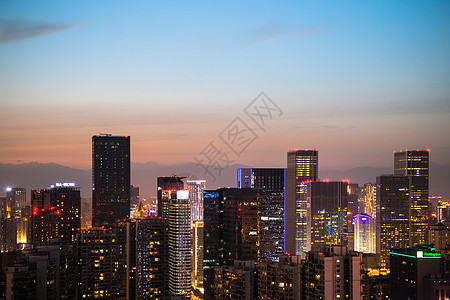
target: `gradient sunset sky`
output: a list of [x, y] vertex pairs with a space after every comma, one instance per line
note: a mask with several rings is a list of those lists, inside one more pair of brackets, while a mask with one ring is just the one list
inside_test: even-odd
[[390, 167], [393, 163], [393, 151], [403, 149], [431, 149], [431, 162], [450, 165], [450, 1], [147, 1], [0, 1], [0, 163], [54, 162], [73, 167], [86, 169], [91, 166], [91, 136], [100, 132], [131, 136], [133, 162], [188, 163], [211, 141], [219, 141], [218, 134], [237, 116], [244, 118], [243, 110], [262, 90], [284, 111], [281, 116], [272, 120], [240, 157], [231, 157], [238, 163], [262, 167], [285, 167], [286, 151], [295, 148], [319, 149], [320, 166], [331, 169], [345, 169], [360, 166]]

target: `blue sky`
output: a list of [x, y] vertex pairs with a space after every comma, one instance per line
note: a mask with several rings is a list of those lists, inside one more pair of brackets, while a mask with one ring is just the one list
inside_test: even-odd
[[450, 165], [450, 98], [450, 1], [285, 1], [281, 3], [273, 1], [244, 2], [232, 1], [137, 1], [130, 3], [123, 1], [1, 1], [0, 6], [0, 114], [1, 136], [0, 156], [3, 162], [52, 161], [79, 167], [90, 167], [90, 137], [100, 131], [131, 135], [133, 139], [133, 160], [139, 162], [154, 161], [167, 163], [189, 161], [233, 119], [261, 91], [265, 91], [284, 111], [283, 116], [271, 124], [269, 129], [240, 159], [240, 163], [270, 166], [284, 166], [287, 150], [293, 148], [319, 148], [323, 163], [332, 168], [391, 165], [393, 150], [409, 148], [431, 148], [432, 161]]

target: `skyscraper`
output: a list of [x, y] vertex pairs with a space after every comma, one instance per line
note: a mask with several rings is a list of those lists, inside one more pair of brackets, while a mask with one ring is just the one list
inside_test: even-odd
[[136, 285], [137, 299], [162, 298], [169, 297], [168, 281], [169, 245], [168, 221], [160, 217], [146, 217], [135, 221], [136, 231], [135, 247], [136, 251]]
[[164, 218], [168, 218], [168, 205], [169, 199], [163, 196], [163, 190], [169, 190], [173, 189], [178, 190], [184, 189], [184, 184], [182, 180], [186, 177], [171, 176], [173, 177], [163, 177], [158, 177], [157, 180], [157, 215]]
[[164, 191], [163, 189], [163, 194], [167, 192], [169, 201], [168, 204], [169, 242], [169, 274], [168, 278], [169, 282], [169, 294], [176, 296], [182, 296], [189, 299], [191, 295], [191, 228], [190, 215], [189, 190], [172, 190]]
[[307, 204], [305, 182], [318, 180], [318, 150], [292, 150], [287, 153], [287, 159], [285, 201], [285, 252], [299, 255], [307, 251], [308, 246], [307, 235]]
[[64, 241], [69, 241], [74, 242], [78, 231], [81, 227], [81, 198], [79, 188], [73, 183], [57, 183], [49, 189], [31, 190], [32, 224], [31, 228], [32, 234], [32, 243], [45, 242], [50, 238], [58, 238]]
[[129, 218], [130, 208], [130, 136], [113, 136], [109, 134], [100, 134], [92, 137], [92, 173], [93, 187], [93, 227], [99, 227], [104, 226], [111, 227], [115, 227], [118, 222], [123, 222]]
[[353, 217], [354, 227], [354, 250], [359, 252], [370, 253], [376, 253], [376, 224], [374, 219], [370, 216], [366, 214], [362, 213], [357, 215]]
[[260, 188], [265, 190], [278, 191], [284, 192], [285, 168], [239, 168], [237, 171], [237, 188]]
[[414, 246], [427, 243], [427, 231], [429, 223], [429, 202], [428, 198], [429, 192], [429, 150], [407, 150], [394, 153], [394, 175], [406, 175], [411, 176], [410, 195], [410, 209], [411, 213], [410, 236], [410, 246]]
[[216, 190], [208, 190], [204, 192], [204, 279], [205, 299], [212, 299], [214, 286], [214, 268], [226, 264], [231, 264], [236, 260], [259, 260], [260, 250], [260, 213], [258, 208], [259, 204], [260, 191], [255, 189], [221, 188]]
[[187, 180], [186, 183], [187, 188], [189, 191], [190, 202], [191, 212], [191, 222], [199, 221], [203, 221], [203, 192], [206, 187], [206, 180]]
[[308, 212], [307, 225], [307, 236], [310, 241], [311, 249], [315, 251], [320, 250], [323, 245], [336, 245], [347, 246], [348, 241], [347, 198], [348, 200], [347, 186], [347, 182], [336, 181], [332, 182], [328, 181], [307, 182], [307, 197], [310, 208]]
[[399, 175], [382, 175], [377, 177], [377, 183], [378, 187], [377, 194], [377, 254], [381, 256], [378, 258], [381, 268], [389, 268], [389, 251], [393, 248], [406, 248], [409, 244], [410, 208], [410, 199], [409, 190], [411, 177]]
[[78, 274], [77, 299], [88, 299], [97, 298], [116, 299], [119, 294], [117, 272], [118, 271], [116, 245], [116, 235], [113, 230], [101, 228], [89, 228], [91, 229], [81, 231], [77, 236], [76, 247], [78, 262]]
[[113, 136], [109, 134], [101, 134], [92, 137], [92, 156], [93, 208], [92, 206], [93, 214], [92, 221], [93, 227], [101, 227], [112, 228], [116, 234], [117, 244], [117, 253], [116, 257], [118, 265], [118, 274], [121, 290], [121, 296], [125, 297], [126, 281], [126, 222], [129, 218], [130, 212], [130, 136]]

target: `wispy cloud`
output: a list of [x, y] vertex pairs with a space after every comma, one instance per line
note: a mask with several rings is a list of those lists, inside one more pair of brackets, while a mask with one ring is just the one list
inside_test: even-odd
[[73, 24], [68, 25], [66, 24], [60, 24], [50, 23], [36, 22], [17, 20], [0, 20], [0, 44], [14, 43], [57, 33], [76, 27], [83, 23]]
[[293, 38], [298, 38], [314, 36], [325, 34], [336, 30], [328, 26], [319, 26], [308, 28], [295, 28], [284, 25], [276, 24], [265, 24], [252, 32], [249, 37], [250, 41], [258, 43], [265, 42], [278, 39]]

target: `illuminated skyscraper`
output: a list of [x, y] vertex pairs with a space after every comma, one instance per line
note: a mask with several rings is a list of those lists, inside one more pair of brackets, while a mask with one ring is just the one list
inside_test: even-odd
[[173, 177], [158, 177], [157, 180], [157, 215], [164, 218], [168, 218], [168, 205], [169, 199], [163, 196], [163, 190], [168, 190], [173, 189], [177, 190], [184, 189], [184, 184], [182, 180], [186, 177], [171, 176]]
[[130, 136], [112, 136], [108, 134], [103, 134], [92, 137], [92, 159], [93, 203], [93, 226], [98, 227], [105, 226], [110, 227], [114, 227], [120, 222], [124, 222], [129, 218], [130, 208]]
[[169, 241], [169, 274], [168, 278], [169, 284], [169, 294], [176, 296], [182, 296], [189, 299], [191, 295], [191, 228], [190, 215], [189, 190], [163, 190], [163, 199], [167, 194], [168, 204]]
[[206, 190], [204, 196], [204, 279], [205, 299], [213, 299], [214, 281], [214, 268], [227, 264], [232, 264], [234, 260], [258, 260], [260, 253], [260, 214], [258, 206], [260, 191], [255, 189], [222, 188], [215, 190]]
[[206, 187], [206, 180], [187, 180], [186, 183], [187, 188], [189, 191], [190, 202], [191, 212], [191, 222], [199, 221], [203, 221], [203, 192]]
[[126, 222], [129, 218], [130, 212], [130, 136], [113, 136], [109, 134], [101, 134], [92, 137], [92, 181], [93, 209], [92, 223], [94, 227], [102, 227], [113, 228], [116, 234], [117, 242], [117, 262], [119, 266], [118, 274], [121, 290], [121, 296], [125, 298], [126, 280]]
[[136, 260], [135, 264], [136, 270], [136, 289], [137, 299], [146, 299], [169, 298], [169, 284], [168, 280], [169, 268], [169, 237], [168, 224], [167, 220], [160, 217], [146, 217], [132, 222], [136, 225], [135, 234], [135, 248], [136, 252], [135, 256]]
[[192, 284], [195, 289], [203, 290], [203, 271], [204, 239], [204, 221], [193, 221], [192, 248], [193, 253], [192, 260]]
[[353, 217], [354, 227], [354, 250], [359, 252], [370, 253], [376, 253], [376, 224], [374, 219], [370, 216], [366, 214], [362, 213], [357, 215]]
[[1, 201], [0, 224], [0, 232], [2, 233], [0, 236], [0, 249], [3, 251], [12, 251], [17, 249], [19, 243], [27, 243], [28, 227], [28, 220], [25, 212], [26, 202], [26, 188], [8, 187], [6, 190], [6, 197]]
[[78, 262], [78, 272], [77, 299], [91, 299], [95, 298], [116, 299], [119, 295], [118, 281], [117, 274], [118, 268], [116, 254], [117, 244], [116, 235], [113, 230], [101, 228], [91, 228], [87, 230], [83, 230], [77, 235], [76, 246]]
[[377, 191], [376, 184], [370, 183], [368, 183], [364, 185], [364, 212], [369, 215], [374, 219], [376, 220], [377, 218], [377, 211], [376, 206], [377, 208], [376, 201], [376, 195]]
[[428, 198], [429, 192], [429, 150], [407, 150], [394, 153], [394, 175], [407, 175], [411, 176], [410, 196], [411, 225], [410, 223], [410, 246], [414, 246], [427, 243], [427, 230], [429, 223], [429, 202]]
[[347, 205], [348, 198], [347, 187], [347, 182], [335, 181], [337, 182], [321, 181], [307, 183], [307, 198], [310, 209], [308, 213], [307, 231], [308, 241], [310, 240], [311, 250], [315, 251], [320, 250], [323, 245], [338, 245], [347, 246], [348, 240], [348, 225], [347, 214], [348, 210]]
[[57, 183], [49, 189], [31, 190], [32, 224], [31, 229], [32, 243], [41, 242], [45, 242], [50, 238], [58, 238], [64, 241], [69, 241], [74, 242], [79, 229], [81, 228], [81, 198], [79, 188], [73, 183]]
[[410, 199], [409, 190], [411, 177], [399, 175], [382, 175], [377, 177], [377, 184], [379, 188], [377, 192], [377, 254], [380, 255], [379, 260], [381, 268], [389, 268], [389, 251], [393, 248], [406, 248], [409, 244], [410, 208]]
[[308, 247], [307, 234], [307, 204], [305, 182], [318, 180], [318, 150], [292, 150], [287, 153], [287, 159], [285, 201], [285, 252], [292, 254], [300, 255], [307, 251]]
[[237, 188], [260, 188], [265, 190], [278, 191], [284, 192], [285, 170], [284, 168], [239, 168], [237, 171]]

